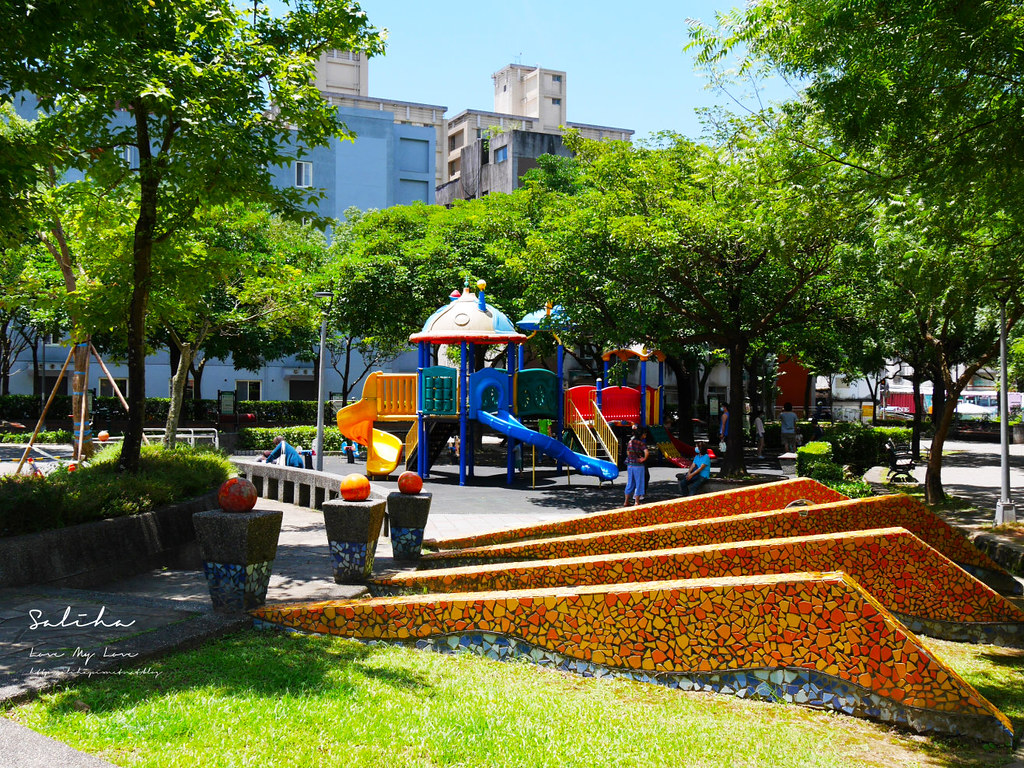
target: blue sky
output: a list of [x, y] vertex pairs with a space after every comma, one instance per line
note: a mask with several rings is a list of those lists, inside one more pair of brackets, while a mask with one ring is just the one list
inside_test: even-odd
[[728, 99], [705, 89], [706, 80], [694, 71], [691, 54], [682, 52], [687, 39], [687, 17], [712, 22], [715, 13], [743, 4], [744, 0], [668, 1], [663, 0], [564, 2], [556, 0], [521, 0], [507, 5], [459, 0], [437, 3], [414, 0], [362, 0], [361, 5], [375, 26], [389, 29], [388, 54], [370, 61], [369, 92], [371, 96], [444, 105], [449, 118], [465, 109], [493, 109], [492, 73], [512, 62], [563, 70], [567, 73], [567, 116], [570, 121], [635, 129], [638, 139], [658, 130], [671, 129], [697, 139], [701, 130], [694, 108], [728, 103]]

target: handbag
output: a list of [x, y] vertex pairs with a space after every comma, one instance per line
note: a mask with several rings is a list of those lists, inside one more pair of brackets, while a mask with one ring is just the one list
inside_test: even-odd
[[724, 454], [727, 450], [727, 443], [724, 441], [720, 441], [719, 444], [719, 452]]

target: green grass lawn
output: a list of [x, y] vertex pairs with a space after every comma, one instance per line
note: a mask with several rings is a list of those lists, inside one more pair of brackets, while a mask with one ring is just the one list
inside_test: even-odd
[[[621, 681], [586, 679], [519, 662], [499, 663], [468, 655], [450, 656], [390, 647], [369, 647], [347, 640], [249, 631], [146, 665], [160, 675], [98, 678], [5, 710], [5, 716], [121, 766], [232, 766], [520, 766], [531, 768], [546, 766], [874, 766], [1007, 765], [1015, 760], [1010, 750], [954, 740], [933, 739], [897, 732], [865, 721], [795, 706], [746, 701], [724, 695], [683, 693], [665, 688]], [[927, 641], [1013, 720], [1017, 730], [1024, 724], [1024, 651]]]

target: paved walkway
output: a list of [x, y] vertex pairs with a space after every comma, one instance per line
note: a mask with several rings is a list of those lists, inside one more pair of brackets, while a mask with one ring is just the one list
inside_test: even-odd
[[[108, 674], [152, 674], [144, 662], [175, 648], [192, 646], [249, 624], [246, 615], [213, 613], [201, 569], [187, 570], [158, 570], [92, 590], [33, 588], [0, 590], [0, 701], [20, 698], [58, 682], [85, 675]], [[445, 538], [532, 524], [620, 506], [624, 482], [604, 483], [574, 473], [569, 480], [549, 465], [517, 475], [513, 486], [507, 486], [503, 469], [480, 467], [471, 486], [459, 487], [457, 466], [440, 465], [426, 488], [434, 495], [426, 533], [427, 538]], [[257, 508], [283, 510], [284, 521], [268, 597], [269, 602], [356, 597], [364, 593], [363, 587], [339, 586], [332, 581], [331, 561], [320, 513], [262, 499]], [[998, 445], [953, 443], [944, 474], [947, 490], [975, 501], [982, 511], [960, 522], [973, 527], [991, 521], [998, 492]], [[107, 764], [0, 717], [0, 766], [99, 768]], [[679, 469], [654, 467], [647, 499], [651, 501], [677, 497], [675, 476]], [[381, 537], [374, 570], [394, 569], [389, 539]], [[1013, 446], [1014, 488], [1024, 488], [1024, 446]], [[325, 470], [339, 474], [363, 470], [362, 464], [350, 465], [341, 457], [326, 457]], [[782, 475], [777, 461], [750, 462], [749, 469], [774, 477]], [[382, 490], [394, 491], [395, 483], [378, 483]]]

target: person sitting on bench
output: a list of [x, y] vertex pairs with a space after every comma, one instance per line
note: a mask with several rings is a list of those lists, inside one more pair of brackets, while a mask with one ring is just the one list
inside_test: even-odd
[[688, 471], [685, 476], [679, 476], [679, 485], [683, 496], [695, 495], [696, 491], [710, 478], [710, 458], [706, 451], [706, 442], [698, 441], [695, 446], [695, 455]]

